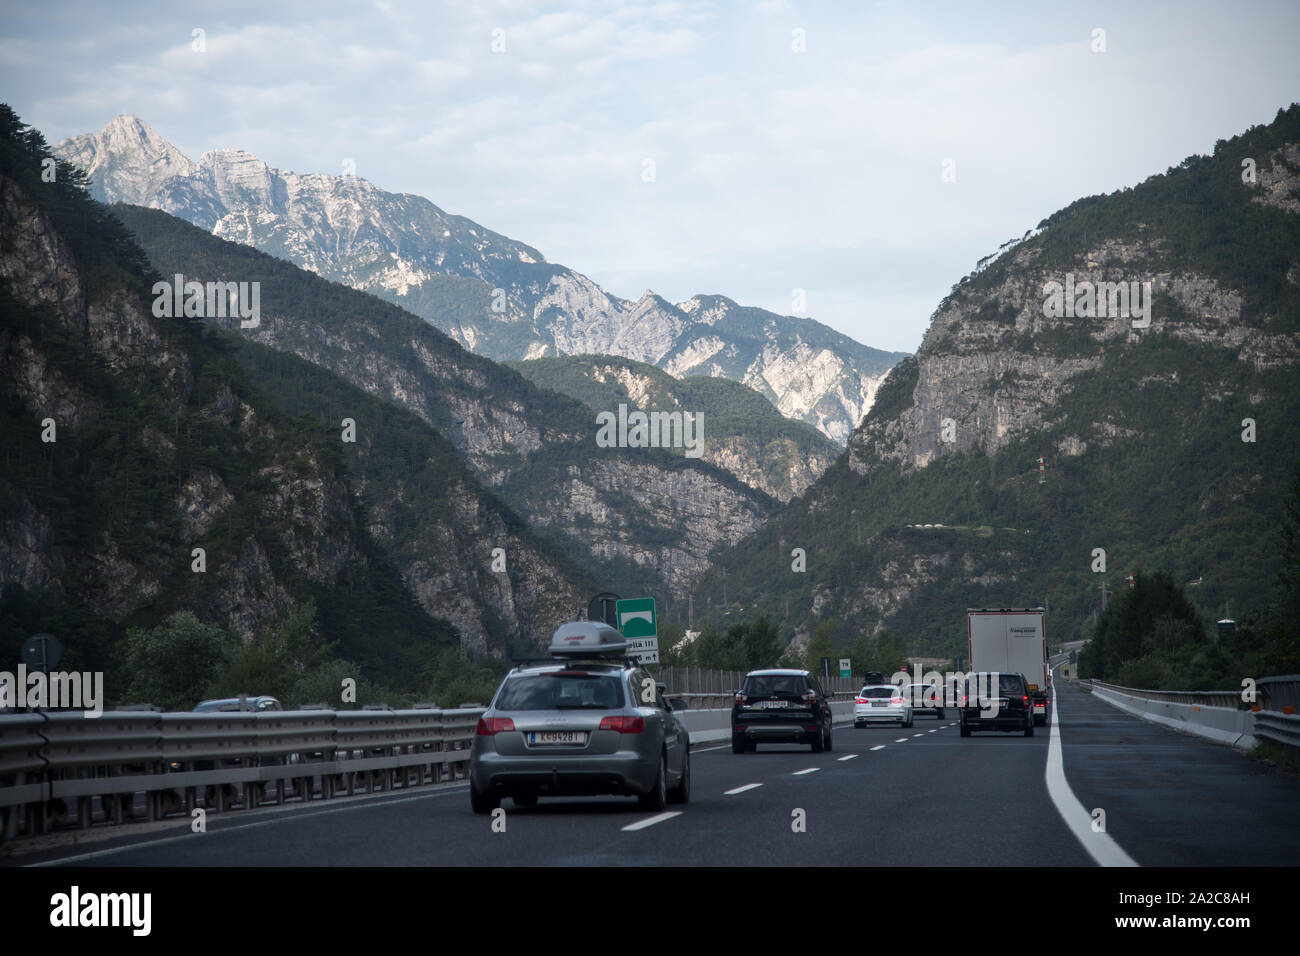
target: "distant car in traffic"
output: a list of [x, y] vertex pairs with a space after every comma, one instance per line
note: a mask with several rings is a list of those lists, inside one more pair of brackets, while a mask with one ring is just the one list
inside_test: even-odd
[[279, 711], [283, 709], [279, 700], [270, 696], [243, 697], [241, 705], [241, 698], [212, 699], [200, 702], [192, 711], [196, 713], [217, 712], [246, 712]]
[[1033, 737], [1035, 723], [1029, 683], [1022, 673], [1008, 673], [978, 672], [967, 674], [960, 709], [960, 735], [965, 738], [978, 731], [1022, 732], [1025, 737]]
[[945, 715], [944, 708], [944, 689], [942, 685], [936, 684], [921, 684], [915, 683], [907, 686], [905, 693], [914, 712], [918, 711], [923, 714], [933, 715], [939, 719], [943, 719]]
[[690, 790], [689, 734], [663, 695], [663, 690], [637, 662], [626, 657], [627, 645], [622, 633], [598, 621], [580, 621], [562, 625], [552, 637], [550, 661], [521, 664], [507, 674], [477, 725], [470, 761], [470, 798], [474, 813], [491, 813], [507, 795], [516, 806], [534, 806], [542, 796], [614, 794], [636, 796], [644, 809], [662, 810], [668, 802], [687, 803]]
[[807, 670], [787, 669], [764, 669], [748, 672], [742, 688], [734, 695], [731, 719], [733, 752], [738, 754], [756, 750], [759, 743], [810, 743], [813, 753], [832, 750], [832, 713], [829, 701], [816, 677]]
[[864, 685], [856, 696], [854, 706], [854, 727], [858, 728], [877, 723], [896, 723], [904, 727], [911, 727], [913, 722], [912, 707], [909, 699], [898, 685], [885, 683]]

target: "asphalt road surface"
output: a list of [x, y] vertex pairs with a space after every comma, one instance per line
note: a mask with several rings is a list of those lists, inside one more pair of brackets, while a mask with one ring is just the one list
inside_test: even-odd
[[[492, 818], [472, 814], [465, 782], [294, 806], [209, 815], [207, 833], [191, 833], [188, 819], [122, 829], [105, 839], [14, 855], [6, 864], [51, 863], [83, 866], [614, 865], [782, 865], [1086, 866], [1122, 860], [1145, 866], [1292, 866], [1300, 861], [1300, 829], [1294, 822], [1300, 783], [1294, 776], [1218, 745], [1143, 722], [1058, 679], [1056, 721], [1031, 737], [993, 733], [960, 738], [953, 710], [941, 721], [918, 711], [913, 727], [835, 728], [833, 752], [813, 755], [807, 747], [764, 745], [754, 754], [734, 755], [728, 745], [702, 744], [693, 749], [691, 802], [658, 815], [641, 811], [633, 798], [544, 799], [530, 809], [504, 801], [504, 832], [494, 832]], [[1112, 856], [1097, 856], [1067, 823], [1047, 782], [1048, 754], [1054, 739], [1058, 742], [1066, 781], [1089, 825], [1101, 809]]]

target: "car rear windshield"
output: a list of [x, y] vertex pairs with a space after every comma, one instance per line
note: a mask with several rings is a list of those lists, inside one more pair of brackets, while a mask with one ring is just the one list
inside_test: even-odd
[[744, 693], [749, 697], [794, 696], [801, 696], [806, 690], [806, 682], [802, 676], [794, 675], [767, 675], [748, 677], [745, 683]]
[[[999, 674], [999, 696], [1023, 695], [1024, 691], [1019, 674]], [[967, 693], [982, 693], [988, 686], [991, 676], [987, 673], [976, 675], [971, 675], [969, 683], [970, 687]], [[974, 686], [978, 681], [978, 689]]]
[[898, 690], [894, 687], [888, 686], [886, 687], [864, 687], [859, 695], [865, 698], [892, 698]]
[[577, 671], [562, 671], [515, 677], [507, 682], [496, 705], [496, 710], [517, 711], [567, 709], [618, 709], [624, 706], [622, 681], [619, 676], [593, 674]]

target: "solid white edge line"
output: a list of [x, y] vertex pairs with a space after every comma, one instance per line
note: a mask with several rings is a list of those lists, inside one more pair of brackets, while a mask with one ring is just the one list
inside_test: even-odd
[[647, 828], [656, 824], [680, 815], [684, 811], [667, 811], [620, 828], [625, 832], [638, 831]]
[[750, 783], [724, 792], [724, 795], [736, 795], [763, 786], [763, 783]]
[[1099, 866], [1138, 866], [1139, 864], [1121, 848], [1115, 839], [1106, 833], [1093, 831], [1091, 815], [1071, 789], [1063, 769], [1063, 757], [1058, 726], [1059, 703], [1056, 691], [1053, 685], [1051, 715], [1051, 733], [1046, 768], [1046, 782], [1050, 798], [1066, 825]]
[[803, 770], [794, 772], [793, 771], [792, 775], [803, 775], [818, 771], [822, 768], [818, 767], [811, 768], [807, 768]]

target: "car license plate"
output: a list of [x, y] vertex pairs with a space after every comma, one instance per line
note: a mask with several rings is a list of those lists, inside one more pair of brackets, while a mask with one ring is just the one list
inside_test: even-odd
[[1045, 713], [1045, 704], [1038, 703], [1034, 705], [1034, 709], [1035, 713]]
[[529, 737], [529, 745], [583, 745], [586, 741], [586, 733], [577, 731], [552, 731], [548, 732], [530, 732]]
[[762, 709], [780, 709], [788, 707], [788, 702], [784, 700], [766, 700], [759, 703]]
[[882, 701], [873, 701], [872, 704], [873, 707], [886, 707], [888, 704], [888, 702]]

